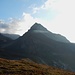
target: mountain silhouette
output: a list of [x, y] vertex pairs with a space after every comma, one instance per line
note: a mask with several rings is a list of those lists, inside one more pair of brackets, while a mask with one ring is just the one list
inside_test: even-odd
[[24, 35], [20, 37], [16, 40], [6, 45], [4, 45], [3, 50], [0, 50], [0, 57], [11, 59], [17, 59], [28, 58], [38, 63], [42, 63], [48, 65], [54, 66], [60, 68], [62, 68], [68, 70], [75, 71], [75, 59], [74, 61], [75, 57], [75, 44], [71, 43], [64, 37], [60, 35], [56, 34], [53, 33], [49, 31], [44, 27], [41, 24], [35, 23]]

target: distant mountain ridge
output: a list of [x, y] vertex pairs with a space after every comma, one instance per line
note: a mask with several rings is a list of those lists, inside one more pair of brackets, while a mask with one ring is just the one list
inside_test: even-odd
[[0, 47], [3, 45], [8, 43], [12, 41], [13, 40], [5, 36], [0, 33]]
[[19, 38], [21, 36], [17, 34], [12, 34], [2, 33], [2, 35], [3, 35], [14, 40]]

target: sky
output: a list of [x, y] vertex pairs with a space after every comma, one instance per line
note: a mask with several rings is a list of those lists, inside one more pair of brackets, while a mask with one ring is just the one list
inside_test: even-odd
[[22, 35], [29, 30], [31, 26], [36, 22], [41, 24], [45, 27], [50, 31], [54, 33], [60, 34], [64, 36], [69, 40], [74, 43], [75, 43], [75, 0], [1, 0], [0, 3], [0, 33], [7, 33], [14, 34], [12, 33], [17, 34], [18, 34]]

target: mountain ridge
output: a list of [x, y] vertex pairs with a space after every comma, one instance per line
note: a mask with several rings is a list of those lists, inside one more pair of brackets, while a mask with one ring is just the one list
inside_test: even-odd
[[12, 39], [5, 36], [0, 33], [0, 47], [5, 44], [10, 43], [8, 42], [14, 41]]
[[[49, 37], [52, 35], [54, 37], [51, 32], [50, 35], [48, 30], [48, 34], [46, 35], [45, 33], [39, 32], [34, 32], [31, 30], [30, 30], [27, 32], [22, 36], [16, 40], [12, 43], [7, 46], [4, 47], [3, 50], [0, 51], [0, 57], [11, 59], [17, 59], [28, 58], [32, 60], [38, 62], [36, 63], [41, 63], [49, 65], [59, 67], [57, 68], [62, 68], [68, 70], [75, 71], [75, 66], [74, 68], [75, 64], [74, 64], [75, 62], [74, 58], [75, 56], [75, 49], [74, 51], [75, 47], [75, 44], [62, 42], [58, 41], [57, 42], [55, 38], [55, 40]], [[71, 62], [72, 60], [74, 61], [72, 62]], [[49, 34], [50, 36], [48, 36]]]
[[51, 39], [57, 41], [61, 42], [70, 43], [70, 41], [65, 37], [59, 34], [53, 33], [45, 28], [45, 27], [38, 23], [36, 23], [27, 31], [29, 32], [42, 33]]
[[12, 34], [4, 33], [0, 33], [3, 35], [13, 40], [17, 39], [21, 36], [17, 34]]

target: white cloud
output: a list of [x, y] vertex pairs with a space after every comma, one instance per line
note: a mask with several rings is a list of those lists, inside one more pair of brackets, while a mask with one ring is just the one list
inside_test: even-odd
[[56, 0], [47, 0], [44, 4], [44, 6], [43, 4], [41, 8], [46, 9], [46, 10], [51, 8], [53, 5], [54, 7], [54, 5], [56, 2]]
[[16, 32], [21, 34], [21, 35], [27, 31], [31, 26], [32, 25], [33, 25], [35, 21], [34, 20], [34, 19], [31, 15], [27, 13], [23, 13], [22, 18], [18, 23], [19, 27], [19, 30]]
[[75, 28], [74, 30], [75, 24], [75, 0], [59, 0], [57, 4], [56, 2], [56, 5], [52, 7], [54, 9], [59, 12], [61, 13], [56, 17], [55, 17], [51, 23], [55, 28], [54, 30], [58, 32], [59, 33], [60, 33], [64, 35], [70, 40], [73, 42], [75, 42], [75, 38], [74, 33], [75, 35]]
[[22, 18], [18, 23], [18, 27], [19, 25], [18, 29], [20, 29], [15, 33], [18, 33], [22, 35], [23, 34], [27, 31], [29, 30], [27, 29], [31, 29], [30, 28], [35, 22], [40, 23], [43, 25], [47, 24], [46, 25], [49, 23], [39, 18], [33, 18], [30, 14], [26, 13], [23, 13]]
[[[41, 23], [43, 25], [48, 25], [48, 22], [43, 20], [39, 18], [33, 18], [30, 14], [26, 13], [23, 13], [22, 18], [18, 19], [13, 19], [11, 18], [9, 23], [7, 23], [1, 22], [0, 27], [0, 32], [5, 33], [14, 33], [22, 35], [27, 31], [28, 31], [28, 28], [29, 30], [31, 26], [36, 22]], [[2, 23], [3, 25], [2, 26], [5, 26], [3, 27], [1, 27], [1, 25]]]
[[[58, 16], [54, 19], [53, 23], [57, 25], [58, 28], [59, 26], [59, 32], [63, 34], [68, 38], [69, 38], [69, 41], [70, 39], [73, 43], [75, 40], [75, 35], [74, 37], [75, 33], [75, 28], [74, 30], [75, 24], [75, 7], [74, 9], [75, 5], [74, 2], [75, 4], [75, 0], [62, 0], [58, 3], [57, 7], [54, 8], [61, 12], [59, 16]], [[60, 6], [60, 7], [59, 8], [59, 6]], [[61, 29], [61, 30], [60, 31], [60, 29]]]
[[16, 22], [18, 21], [14, 20], [12, 22], [6, 23], [3, 21], [1, 21], [0, 26], [0, 32], [3, 33], [15, 33], [16, 32], [17, 24]]
[[51, 8], [55, 5], [58, 0], [57, 1], [55, 0], [47, 0], [44, 4], [39, 7], [33, 7], [33, 14], [34, 14], [41, 10], [48, 10], [53, 9]]

